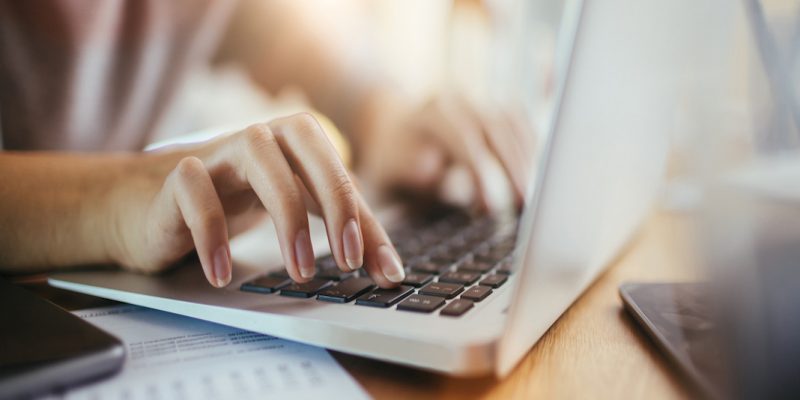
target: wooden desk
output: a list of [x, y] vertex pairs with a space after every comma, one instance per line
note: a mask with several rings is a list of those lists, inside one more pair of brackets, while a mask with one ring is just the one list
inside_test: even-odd
[[[539, 398], [552, 399], [629, 398], [666, 399], [691, 397], [687, 386], [623, 309], [617, 291], [618, 286], [624, 281], [683, 281], [696, 279], [687, 238], [688, 219], [681, 216], [660, 213], [653, 216], [645, 225], [640, 235], [621, 256], [554, 325], [507, 378], [500, 382], [490, 377], [478, 379], [456, 379], [427, 372], [339, 353], [333, 354], [371, 395], [378, 398], [426, 399], [471, 398], [528, 399]], [[39, 282], [33, 288], [58, 303], [74, 309], [100, 305], [108, 301], [46, 287]]]

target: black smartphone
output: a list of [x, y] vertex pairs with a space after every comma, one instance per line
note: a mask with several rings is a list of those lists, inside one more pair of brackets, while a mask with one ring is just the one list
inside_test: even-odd
[[718, 327], [711, 312], [709, 286], [703, 283], [627, 283], [620, 286], [619, 292], [626, 309], [664, 353], [695, 385], [705, 397], [716, 398], [724, 398], [725, 378], [727, 372], [725, 368], [725, 358], [720, 345]]
[[125, 359], [124, 345], [116, 338], [52, 303], [26, 290], [0, 278], [0, 399], [15, 398], [30, 398], [60, 390], [114, 373], [120, 369]]

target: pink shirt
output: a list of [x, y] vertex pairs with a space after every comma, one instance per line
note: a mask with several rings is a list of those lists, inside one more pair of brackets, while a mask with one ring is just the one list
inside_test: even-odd
[[138, 150], [144, 146], [186, 71], [193, 64], [207, 60], [215, 48], [227, 22], [234, 0], [0, 0], [0, 122], [2, 129], [2, 148], [10, 150]]

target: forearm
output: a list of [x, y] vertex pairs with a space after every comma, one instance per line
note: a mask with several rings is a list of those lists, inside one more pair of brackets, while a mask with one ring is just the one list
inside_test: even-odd
[[[396, 109], [402, 98], [384, 75], [375, 61], [369, 36], [359, 25], [357, 15], [350, 19], [344, 17], [333, 20], [325, 16], [326, 10], [318, 8], [303, 8], [302, 3], [286, 1], [243, 0], [231, 23], [231, 27], [222, 45], [219, 59], [240, 61], [256, 82], [273, 94], [286, 86], [295, 86], [300, 88], [315, 108], [330, 118], [353, 143], [360, 146], [374, 129], [376, 116], [383, 115], [385, 109]], [[343, 6], [350, 11], [357, 11]]]
[[0, 157], [0, 260], [0, 269], [6, 271], [21, 272], [81, 265], [99, 264], [113, 262], [107, 241], [112, 224], [109, 218], [111, 207], [109, 203], [112, 188], [126, 177], [126, 170], [131, 168], [130, 155], [73, 155], [61, 153], [21, 153], [1, 152]]
[[[373, 133], [380, 129], [380, 125], [395, 119], [395, 114], [405, 111], [409, 106], [388, 79], [382, 78], [379, 72], [372, 69], [368, 60], [349, 59], [341, 54], [337, 56], [331, 53], [331, 49], [325, 48], [323, 44], [308, 44], [306, 56], [300, 57], [304, 64], [318, 66], [313, 69], [299, 67], [294, 69], [291, 75], [286, 77], [286, 81], [302, 89], [303, 93], [314, 108], [331, 119], [348, 140], [354, 149], [353, 160], [354, 167], [358, 167], [363, 149], [369, 149]], [[265, 87], [276, 86], [268, 69], [255, 67], [250, 70], [254, 79]]]

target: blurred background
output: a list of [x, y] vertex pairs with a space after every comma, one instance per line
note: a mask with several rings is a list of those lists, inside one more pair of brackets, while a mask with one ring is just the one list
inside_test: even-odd
[[[309, 29], [321, 29], [333, 47], [350, 47], [351, 51], [363, 51], [347, 43], [364, 41], [369, 53], [354, 56], [370, 61], [411, 100], [421, 102], [437, 92], [459, 92], [477, 103], [501, 102], [524, 95], [534, 126], [543, 128], [552, 101], [555, 42], [564, 2], [511, 0], [410, 0], [401, 2], [386, 0], [304, 0], [293, 2], [310, 21]], [[260, 89], [237, 64], [219, 62], [212, 65], [192, 71], [163, 124], [158, 128], [156, 140], [214, 127], [240, 125], [243, 121], [259, 121], [307, 108], [302, 92], [287, 86], [273, 96]], [[521, 76], [524, 65], [534, 65], [534, 74], [524, 74], [530, 81], [524, 82], [511, 78]], [[536, 29], [522, 49], [516, 38]], [[526, 14], [534, 18], [525, 23]]]

